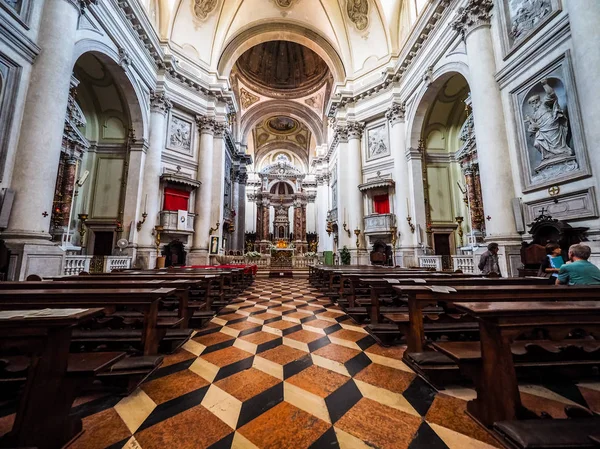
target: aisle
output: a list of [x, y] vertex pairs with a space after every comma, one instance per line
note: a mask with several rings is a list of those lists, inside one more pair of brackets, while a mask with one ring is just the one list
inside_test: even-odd
[[[80, 405], [77, 410], [84, 418], [85, 433], [71, 448], [76, 449], [128, 448], [157, 449], [245, 448], [302, 449], [307, 448], [380, 449], [476, 449], [496, 446], [495, 442], [464, 413], [466, 401], [475, 396], [471, 389], [455, 388], [438, 393], [401, 362], [402, 348], [383, 348], [335, 306], [308, 287], [307, 280], [259, 280], [190, 341], [177, 353], [166, 358], [163, 368], [129, 398], [102, 398]], [[523, 387], [524, 404], [535, 410], [545, 410], [559, 418], [565, 404], [574, 403], [546, 387]], [[600, 405], [600, 392], [580, 387], [577, 391]], [[561, 392], [575, 400], [577, 395], [572, 392]]]

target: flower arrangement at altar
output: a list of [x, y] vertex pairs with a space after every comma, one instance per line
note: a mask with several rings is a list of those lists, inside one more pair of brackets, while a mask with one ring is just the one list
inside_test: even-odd
[[319, 253], [315, 252], [310, 251], [312, 252], [307, 252], [303, 255], [307, 258], [317, 258]]
[[245, 257], [249, 259], [260, 259], [262, 256], [263, 255], [259, 252], [255, 251], [250, 251], [245, 253]]

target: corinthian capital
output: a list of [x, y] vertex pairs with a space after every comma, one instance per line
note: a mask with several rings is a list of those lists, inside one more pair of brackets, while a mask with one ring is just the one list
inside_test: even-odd
[[348, 140], [348, 130], [346, 126], [339, 126], [339, 125], [335, 127], [335, 139], [336, 137], [339, 142], [347, 142]]
[[388, 110], [387, 110], [385, 115], [387, 119], [393, 127], [396, 123], [404, 122], [405, 118], [406, 107], [405, 106], [405, 102], [399, 103], [394, 101]]
[[158, 112], [164, 115], [172, 108], [172, 104], [164, 92], [152, 92], [150, 98], [150, 108], [151, 112]]
[[196, 121], [200, 134], [214, 134], [216, 122], [213, 118], [205, 116], [196, 115]]
[[459, 9], [455, 19], [451, 24], [452, 28], [461, 33], [465, 37], [473, 30], [481, 26], [489, 26], [491, 19], [491, 11], [493, 7], [493, 0], [469, 0], [466, 6]]
[[360, 139], [362, 136], [363, 132], [365, 128], [365, 124], [360, 122], [348, 122], [347, 127], [348, 139]]

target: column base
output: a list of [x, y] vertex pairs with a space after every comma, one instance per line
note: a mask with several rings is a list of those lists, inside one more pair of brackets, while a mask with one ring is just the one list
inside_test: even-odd
[[351, 256], [351, 265], [369, 265], [370, 263], [369, 256], [369, 252], [365, 249], [361, 248], [357, 249], [358, 248], [349, 249]]
[[210, 256], [207, 249], [193, 249], [188, 253], [187, 260], [187, 265], [210, 265]]
[[418, 261], [417, 256], [422, 254], [422, 249], [417, 246], [402, 246], [404, 247], [397, 248], [395, 252], [395, 263], [397, 267], [407, 268], [414, 267], [418, 267]]
[[135, 266], [141, 269], [152, 269], [156, 268], [156, 260], [158, 255], [156, 247], [144, 247], [138, 246], [136, 253], [135, 262]]
[[65, 253], [56, 243], [42, 240], [33, 240], [5, 239], [6, 247], [11, 251], [8, 271], [7, 280], [12, 281], [18, 281], [25, 280], [30, 274], [36, 274], [42, 277], [51, 277], [64, 275], [64, 267]]

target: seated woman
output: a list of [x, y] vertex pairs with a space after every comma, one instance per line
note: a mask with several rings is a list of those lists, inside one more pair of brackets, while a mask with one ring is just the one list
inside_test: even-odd
[[548, 277], [551, 283], [554, 284], [558, 276], [559, 269], [565, 262], [565, 261], [562, 255], [562, 248], [556, 243], [548, 243], [545, 248], [546, 252], [546, 257], [542, 260], [538, 275], [542, 277]]

